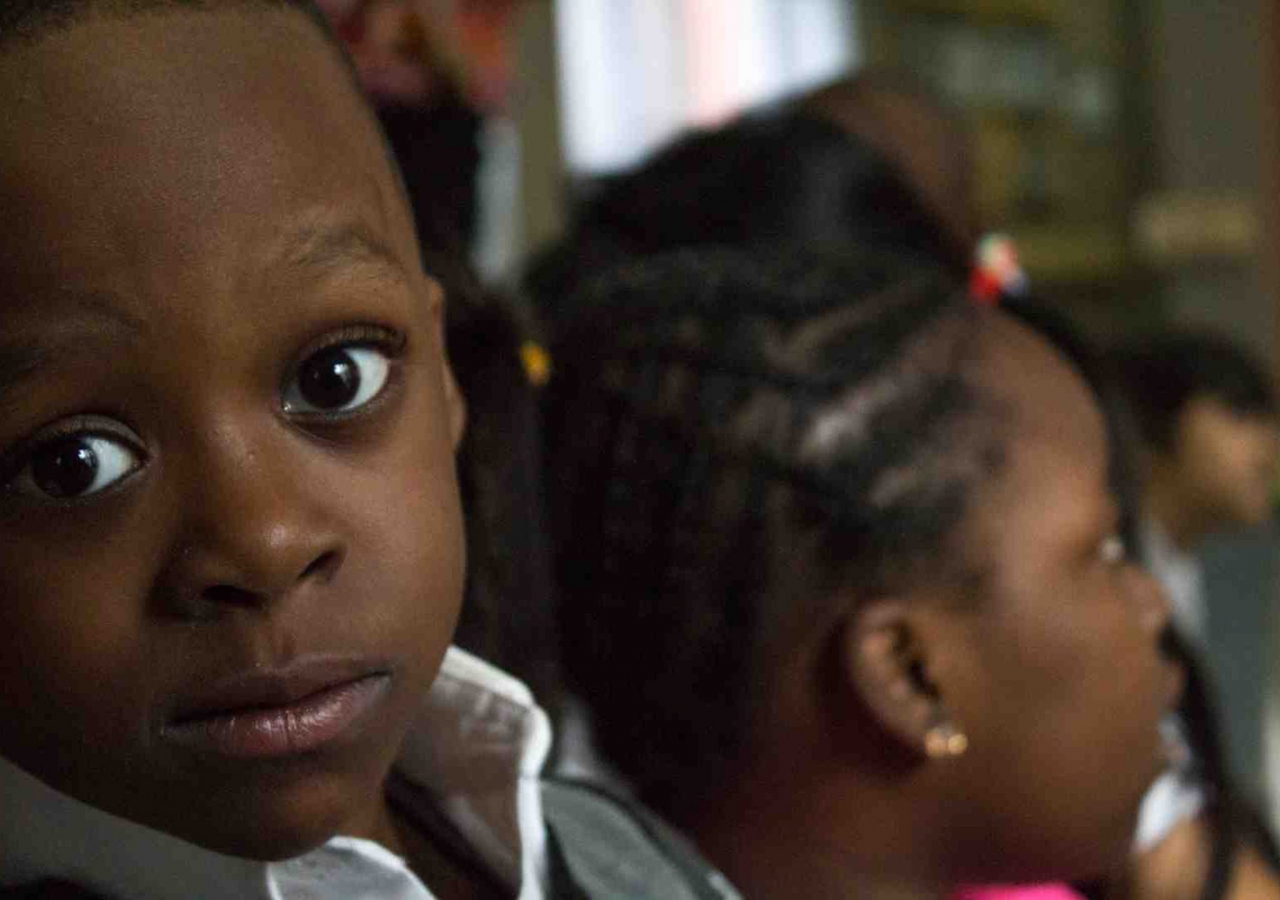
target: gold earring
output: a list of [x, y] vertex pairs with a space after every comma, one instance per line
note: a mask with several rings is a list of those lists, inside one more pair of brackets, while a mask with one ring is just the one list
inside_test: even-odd
[[967, 736], [949, 723], [943, 722], [930, 728], [925, 735], [924, 748], [927, 756], [936, 760], [961, 757], [966, 751], [969, 743]]

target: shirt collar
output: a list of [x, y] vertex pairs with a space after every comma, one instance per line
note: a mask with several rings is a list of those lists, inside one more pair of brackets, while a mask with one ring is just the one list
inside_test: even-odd
[[[363, 896], [403, 900], [429, 900], [432, 896], [397, 857], [372, 842], [340, 836], [298, 859], [272, 863], [230, 858], [112, 815], [68, 797], [0, 757], [0, 886], [57, 877], [100, 892], [140, 900], [220, 900], [229, 896], [249, 900], [295, 900], [302, 897], [335, 900]], [[549, 751], [551, 736], [549, 721], [521, 682], [457, 648], [450, 648], [396, 765], [401, 776], [428, 796], [497, 877], [519, 891], [518, 900], [542, 900], [546, 861], [546, 837], [537, 778]]]

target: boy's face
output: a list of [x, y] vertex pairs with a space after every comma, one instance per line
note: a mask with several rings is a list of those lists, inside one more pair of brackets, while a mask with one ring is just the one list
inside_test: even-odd
[[365, 833], [378, 808], [381, 784], [447, 646], [460, 603], [464, 554], [452, 456], [464, 415], [441, 351], [441, 297], [420, 268], [411, 221], [370, 121], [337, 58], [313, 25], [295, 10], [232, 9], [95, 19], [0, 55], [0, 210], [0, 689], [0, 754], [58, 789], [106, 810], [230, 854], [268, 858], [293, 855], [339, 832]]
[[1271, 490], [1280, 453], [1280, 424], [1265, 415], [1250, 416], [1240, 415], [1220, 401], [1206, 395], [1193, 398], [1179, 415], [1173, 459], [1180, 488], [1212, 528], [1225, 528], [1260, 525], [1271, 512]]

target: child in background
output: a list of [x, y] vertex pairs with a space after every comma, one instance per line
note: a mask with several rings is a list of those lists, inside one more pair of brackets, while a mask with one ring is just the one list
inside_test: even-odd
[[[821, 88], [779, 110], [748, 115], [722, 128], [688, 134], [632, 172], [609, 180], [581, 211], [567, 240], [538, 259], [528, 278], [538, 303], [556, 319], [570, 319], [590, 293], [569, 290], [618, 261], [683, 247], [726, 244], [763, 252], [782, 245], [820, 246], [836, 254], [869, 249], [911, 255], [942, 266], [984, 300], [1003, 302], [1027, 292], [1027, 281], [1010, 256], [1010, 244], [991, 235], [975, 243], [976, 218], [968, 201], [962, 131], [946, 110], [895, 78], [862, 73]], [[1213, 874], [1232, 871], [1230, 861], [1238, 852], [1240, 865], [1256, 870], [1254, 848], [1270, 846], [1263, 833], [1258, 840], [1237, 828], [1256, 817], [1237, 815], [1239, 793], [1219, 759], [1221, 737], [1209, 692], [1193, 662], [1184, 651], [1176, 657], [1189, 668], [1190, 686], [1182, 713], [1195, 760], [1159, 780], [1145, 806], [1131, 869], [1112, 879], [1132, 896], [1161, 897], [1169, 888], [1171, 871], [1183, 895], [1213, 899], [1224, 883]], [[1063, 320], [1032, 303], [1020, 303], [1015, 311], [1071, 358], [1099, 393], [1109, 386], [1095, 359]], [[592, 749], [579, 717], [564, 721], [561, 771], [602, 777], [609, 768]], [[1123, 519], [1134, 524], [1125, 544], [1139, 548], [1136, 484], [1117, 476]], [[1109, 429], [1119, 443], [1122, 414], [1114, 397], [1098, 396], [1109, 409]], [[1162, 846], [1160, 839], [1181, 822], [1195, 836]]]
[[1089, 876], [1126, 857], [1141, 796], [1164, 764], [1156, 723], [1175, 701], [1178, 677], [1156, 650], [1167, 612], [1155, 583], [1124, 554], [1103, 416], [1084, 380], [1052, 346], [1002, 312], [967, 301], [951, 281], [849, 250], [844, 264], [755, 247], [752, 252], [706, 251], [635, 262], [596, 282], [561, 344], [552, 391], [549, 452], [557, 570], [565, 593], [565, 659], [570, 685], [586, 703], [600, 748], [646, 804], [678, 826], [745, 897], [939, 896], [957, 884]]
[[1272, 512], [1271, 489], [1280, 455], [1280, 417], [1269, 374], [1238, 347], [1216, 334], [1182, 330], [1147, 335], [1117, 347], [1110, 356], [1118, 382], [1123, 388], [1144, 453], [1145, 485], [1142, 507], [1146, 540], [1154, 572], [1163, 579], [1172, 601], [1175, 624], [1185, 638], [1198, 648], [1204, 645], [1209, 614], [1202, 596], [1200, 566], [1195, 556], [1201, 542], [1213, 533], [1262, 524]]
[[1182, 714], [1194, 753], [1192, 772], [1208, 799], [1206, 814], [1192, 819], [1181, 816], [1176, 793], [1156, 792], [1145, 803], [1139, 853], [1132, 872], [1115, 884], [1107, 896], [1188, 900], [1280, 896], [1280, 856], [1261, 817], [1229, 772], [1219, 718], [1201, 660], [1205, 652], [1209, 615], [1203, 595], [1199, 544], [1212, 533], [1261, 524], [1271, 513], [1270, 485], [1280, 447], [1280, 421], [1268, 373], [1237, 346], [1219, 335], [1187, 329], [1170, 329], [1124, 341], [1108, 354], [1109, 378], [1123, 400], [1141, 468], [1141, 494], [1136, 500], [1144, 559], [1170, 596], [1174, 632], [1169, 641], [1185, 659], [1191, 678]]

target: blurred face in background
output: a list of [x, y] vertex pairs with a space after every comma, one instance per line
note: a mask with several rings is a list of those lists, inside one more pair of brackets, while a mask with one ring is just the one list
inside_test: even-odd
[[1180, 488], [1205, 519], [1221, 527], [1258, 525], [1265, 521], [1270, 511], [1280, 449], [1280, 423], [1264, 415], [1241, 415], [1210, 396], [1199, 396], [1189, 402], [1179, 418], [1173, 457], [1169, 460]]

